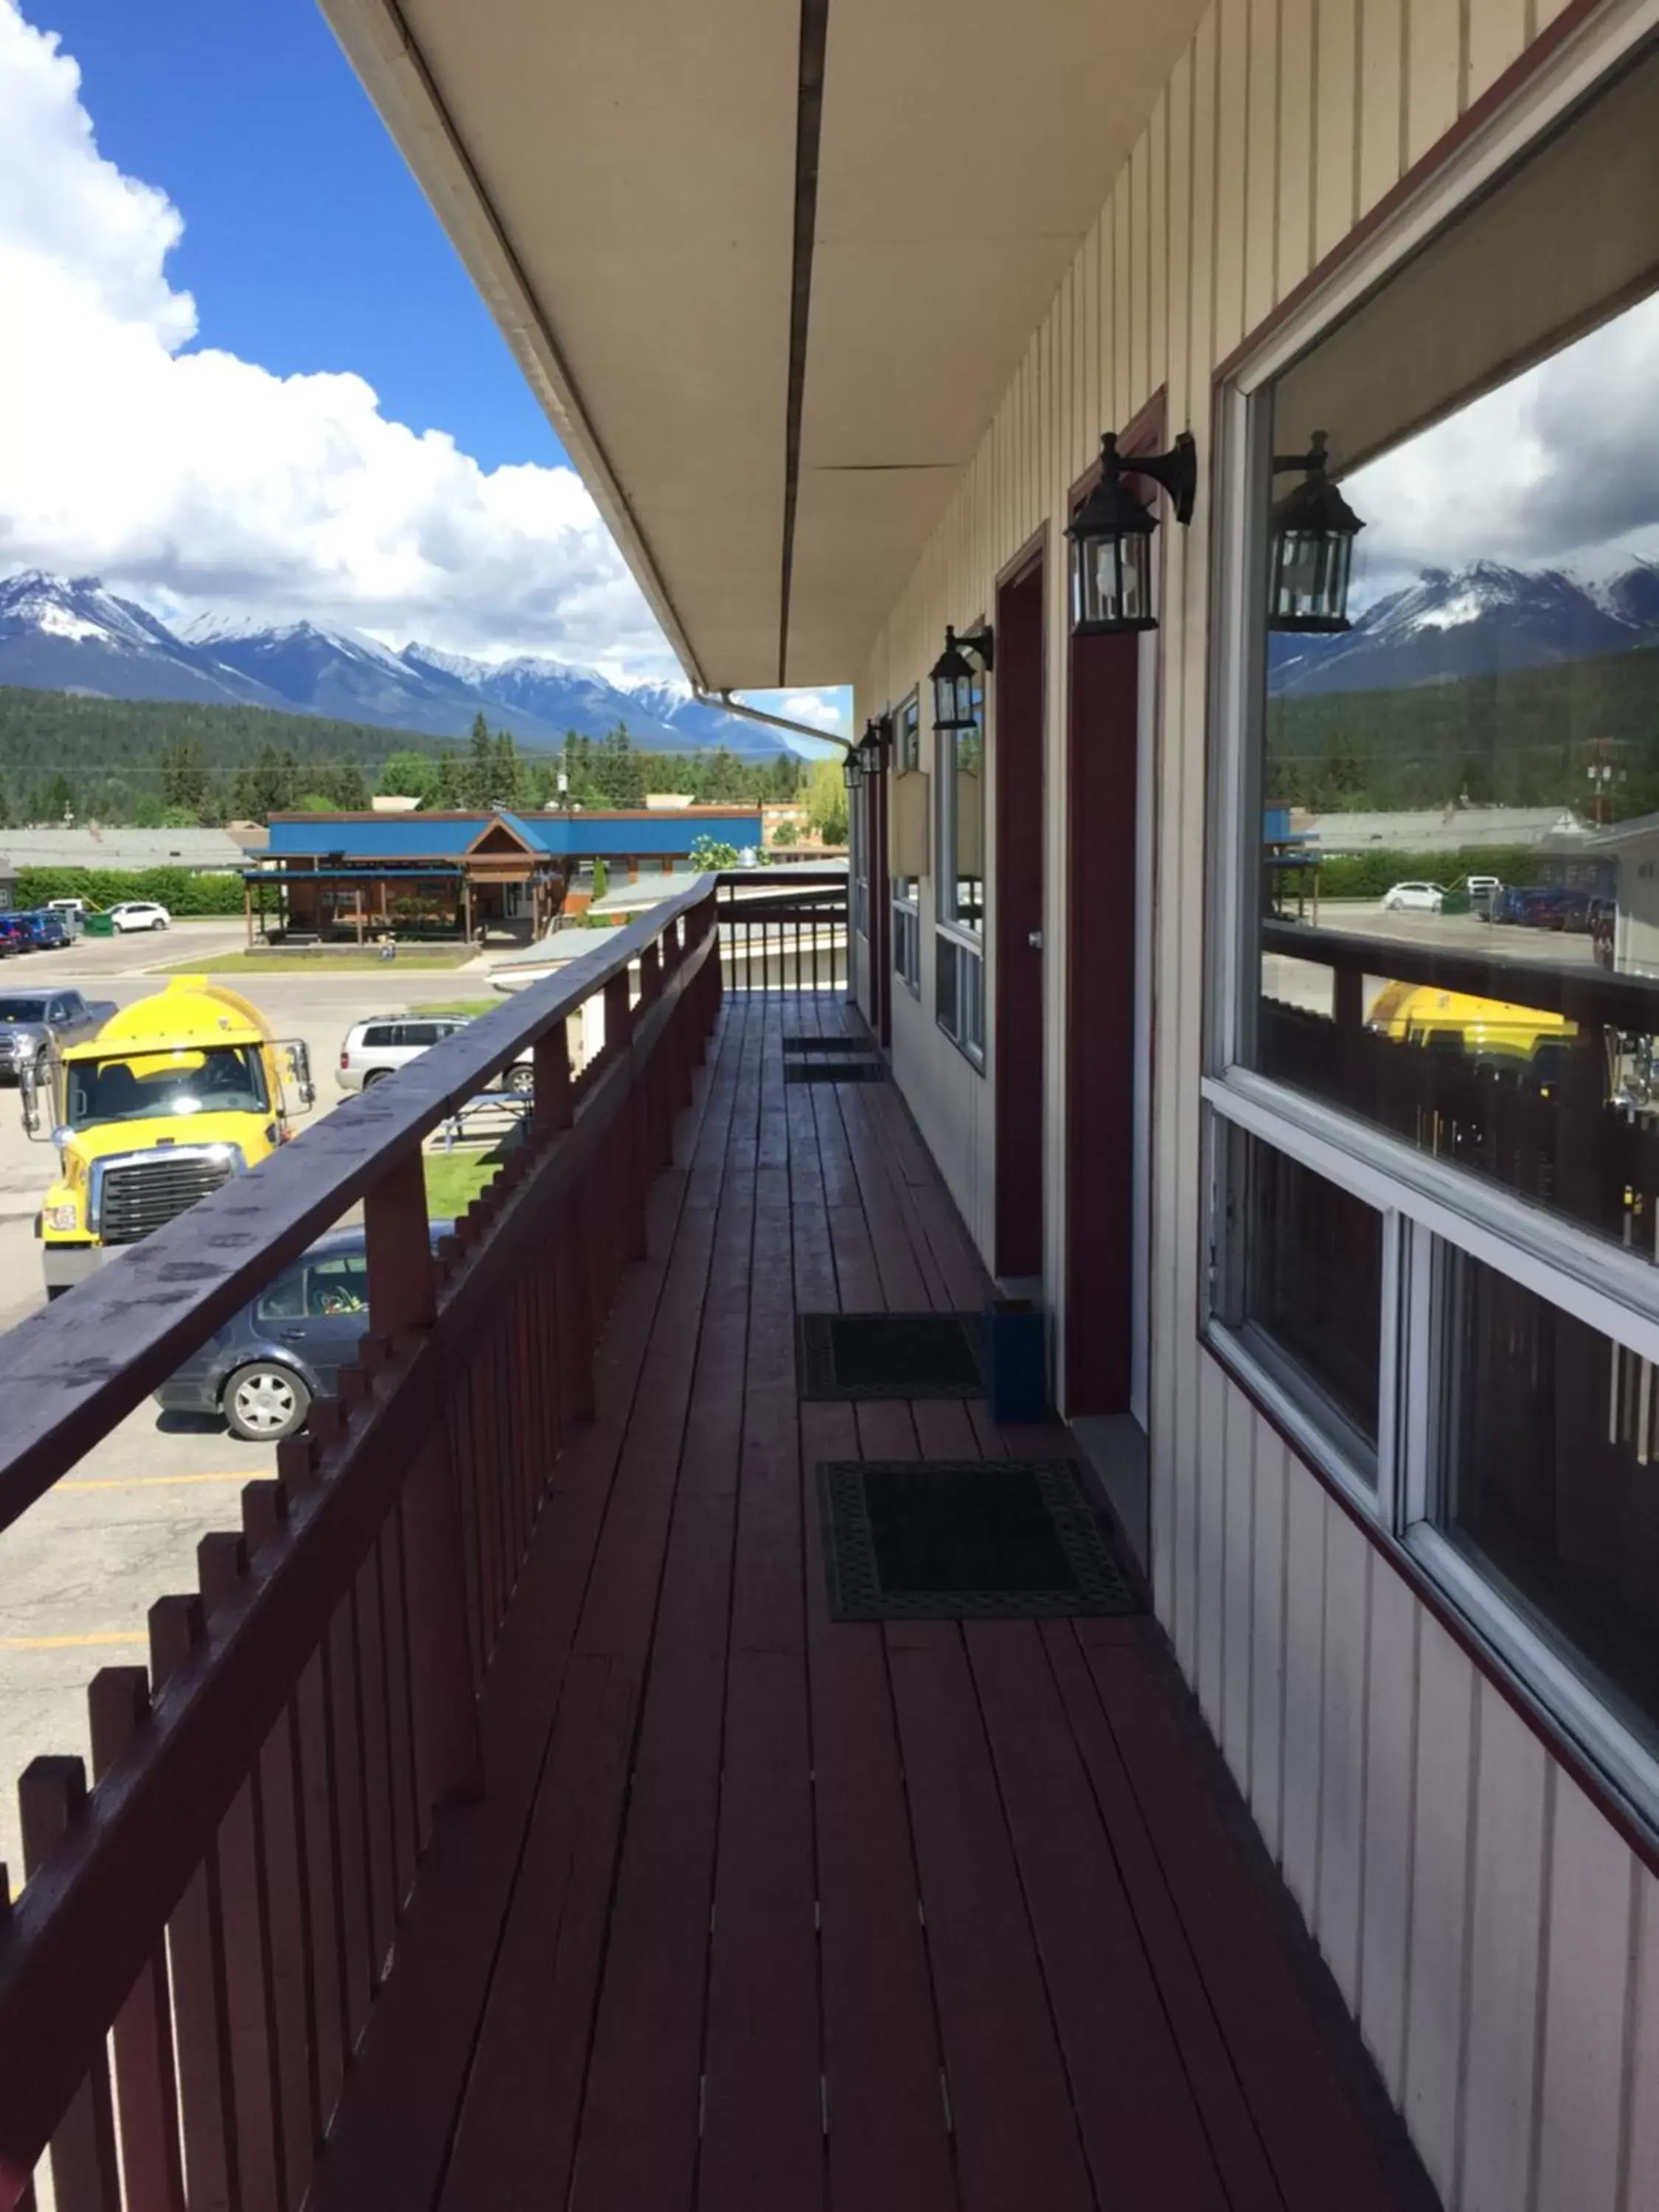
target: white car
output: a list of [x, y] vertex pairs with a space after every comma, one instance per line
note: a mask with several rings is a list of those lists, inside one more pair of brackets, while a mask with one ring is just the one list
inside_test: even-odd
[[118, 933], [137, 931], [165, 930], [169, 925], [171, 918], [169, 911], [158, 902], [140, 901], [119, 902], [110, 910], [110, 919], [114, 931]]
[[1383, 910], [1390, 912], [1410, 911], [1440, 912], [1445, 894], [1443, 887], [1430, 882], [1402, 882], [1392, 886], [1382, 900]]

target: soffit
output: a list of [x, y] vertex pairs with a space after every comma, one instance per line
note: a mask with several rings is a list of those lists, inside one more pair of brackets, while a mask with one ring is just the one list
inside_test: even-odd
[[1149, 9], [1115, 0], [827, 0], [825, 70], [802, 392], [787, 659], [781, 668], [801, 9], [771, 0], [608, 0], [603, 8], [501, 0], [323, 0], [325, 9], [455, 240], [691, 672], [714, 687], [845, 681], [906, 580], [1200, 10], [1197, 0]]

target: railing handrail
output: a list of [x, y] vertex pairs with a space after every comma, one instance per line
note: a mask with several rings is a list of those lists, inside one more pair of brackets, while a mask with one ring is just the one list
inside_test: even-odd
[[538, 1040], [625, 972], [680, 919], [713, 896], [718, 878], [708, 873], [618, 931], [597, 937], [593, 948], [418, 1057], [390, 1085], [376, 1085], [346, 1101], [245, 1176], [236, 1177], [109, 1262], [76, 1290], [73, 1310], [49, 1306], [0, 1338], [0, 1530], [11, 1524], [267, 1282], [275, 1269], [297, 1256], [407, 1153]]
[[1645, 979], [1607, 971], [1591, 962], [1549, 963], [1511, 959], [1499, 945], [1489, 954], [1286, 921], [1264, 921], [1261, 929], [1261, 950], [1347, 974], [1370, 975], [1488, 998], [1501, 996], [1510, 1002], [1632, 1030], [1659, 1027], [1659, 978]]

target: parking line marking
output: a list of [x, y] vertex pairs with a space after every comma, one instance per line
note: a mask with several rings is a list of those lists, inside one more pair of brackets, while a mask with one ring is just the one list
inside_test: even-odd
[[259, 1478], [258, 1471], [252, 1468], [246, 1473], [185, 1474], [146, 1477], [120, 1478], [66, 1478], [52, 1486], [58, 1492], [94, 1492], [120, 1490], [139, 1487], [189, 1485], [240, 1484]]
[[105, 1632], [84, 1634], [37, 1638], [0, 1638], [0, 1651], [38, 1651], [116, 1645], [143, 1644], [149, 1641], [146, 1631]]

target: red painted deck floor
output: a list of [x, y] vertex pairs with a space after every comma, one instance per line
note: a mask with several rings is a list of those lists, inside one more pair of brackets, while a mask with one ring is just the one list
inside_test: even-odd
[[489, 1682], [487, 1800], [441, 1827], [332, 2139], [318, 2204], [330, 2212], [580, 2209], [578, 2212], [922, 2212], [1231, 2207], [1353, 2212], [1434, 2202], [1255, 1843], [1151, 1622], [832, 1625], [826, 1615], [810, 1471], [821, 1457], [981, 1455], [1068, 1446], [1063, 1432], [999, 1432], [978, 1404], [800, 1405], [794, 1389], [794, 1310], [974, 1305], [982, 1281], [964, 1232], [896, 1092], [885, 1085], [783, 1085], [781, 1031], [844, 1025], [838, 1003], [728, 1000], [708, 1074], [653, 1200], [652, 1259], [630, 1271], [605, 1345], [598, 1418], [560, 1468]]

